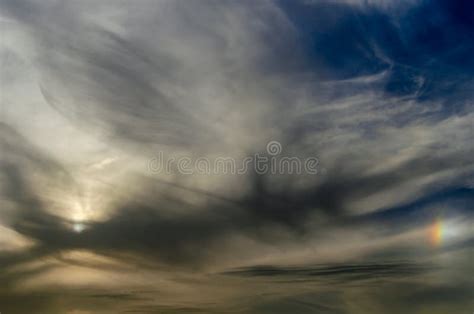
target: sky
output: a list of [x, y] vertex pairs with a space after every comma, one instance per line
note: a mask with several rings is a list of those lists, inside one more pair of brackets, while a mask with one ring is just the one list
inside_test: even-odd
[[[355, 313], [471, 313], [474, 308], [473, 226], [474, 182], [474, 4], [466, 0], [327, 0], [265, 1], [162, 0], [114, 1], [0, 0], [1, 107], [0, 112], [0, 313]], [[230, 163], [243, 172], [226, 168]], [[300, 165], [300, 171], [291, 171], [291, 166]]]

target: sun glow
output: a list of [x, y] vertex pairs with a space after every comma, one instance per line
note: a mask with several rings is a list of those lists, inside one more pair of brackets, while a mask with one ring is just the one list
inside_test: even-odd
[[80, 202], [75, 202], [73, 207], [72, 220], [73, 220], [72, 225], [73, 232], [80, 233], [86, 229], [86, 225], [84, 223], [87, 219], [87, 209], [89, 208], [84, 208], [84, 207], [83, 205], [82, 207]]
[[80, 233], [85, 229], [85, 225], [82, 223], [78, 222], [73, 224], [73, 229], [76, 233]]

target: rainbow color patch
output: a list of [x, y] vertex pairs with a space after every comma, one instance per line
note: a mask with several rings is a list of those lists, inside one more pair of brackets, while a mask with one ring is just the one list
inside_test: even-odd
[[430, 241], [433, 246], [438, 246], [441, 244], [443, 235], [443, 225], [441, 219], [437, 219], [434, 223], [430, 228], [429, 233]]

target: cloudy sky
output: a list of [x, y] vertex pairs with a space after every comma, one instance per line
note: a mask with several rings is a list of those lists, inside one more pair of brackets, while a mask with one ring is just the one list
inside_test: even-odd
[[[474, 308], [473, 226], [474, 182], [474, 5], [466, 0], [382, 0], [220, 1], [207, 0], [69, 1], [0, 0], [1, 111], [0, 115], [0, 313], [404, 313], [471, 313]], [[255, 155], [265, 159], [264, 165], [275, 171], [259, 171], [253, 158], [243, 172], [228, 171], [213, 162], [218, 158], [240, 165]], [[316, 171], [273, 169], [270, 163], [284, 158], [299, 162], [315, 159]], [[196, 160], [208, 161], [207, 173]], [[160, 167], [158, 163], [171, 161], [171, 167]]]

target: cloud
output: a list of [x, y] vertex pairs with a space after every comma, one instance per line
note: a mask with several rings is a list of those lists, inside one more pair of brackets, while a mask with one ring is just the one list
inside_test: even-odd
[[[455, 197], [459, 191], [471, 195], [474, 165], [472, 157], [472, 74], [469, 21], [457, 6], [444, 2], [424, 2], [320, 1], [285, 3], [274, 1], [247, 2], [219, 1], [189, 2], [180, 1], [104, 2], [92, 5], [89, 1], [62, 3], [55, 1], [2, 1], [2, 24], [6, 27], [1, 45], [3, 97], [0, 130], [1, 201], [0, 228], [6, 231], [0, 242], [9, 241], [14, 249], [0, 252], [1, 278], [11, 287], [30, 282], [46, 283], [69, 267], [96, 280], [103, 278], [105, 265], [91, 260], [89, 254], [113, 259], [116, 274], [130, 265], [158, 274], [163, 269], [177, 271], [218, 271], [269, 260], [279, 274], [295, 273], [279, 264], [346, 261], [340, 271], [362, 276], [411, 273], [413, 263], [379, 264], [369, 261], [361, 268], [351, 260], [378, 257], [404, 257], [422, 259], [433, 254], [426, 240], [426, 231], [438, 212], [455, 221], [473, 218], [466, 207], [470, 197]], [[170, 157], [231, 157], [237, 160], [263, 152], [269, 140], [282, 143], [282, 156], [318, 157], [318, 175], [257, 174], [201, 176], [178, 173], [152, 174], [146, 166], [159, 151]], [[470, 243], [471, 233], [439, 250], [462, 249]], [[102, 294], [99, 290], [95, 301], [116, 297], [134, 301], [133, 293]], [[303, 270], [305, 276], [337, 271], [332, 264], [322, 269]], [[88, 252], [79, 258], [63, 258], [64, 252]], [[26, 264], [43, 259], [45, 264], [28, 271]]]

